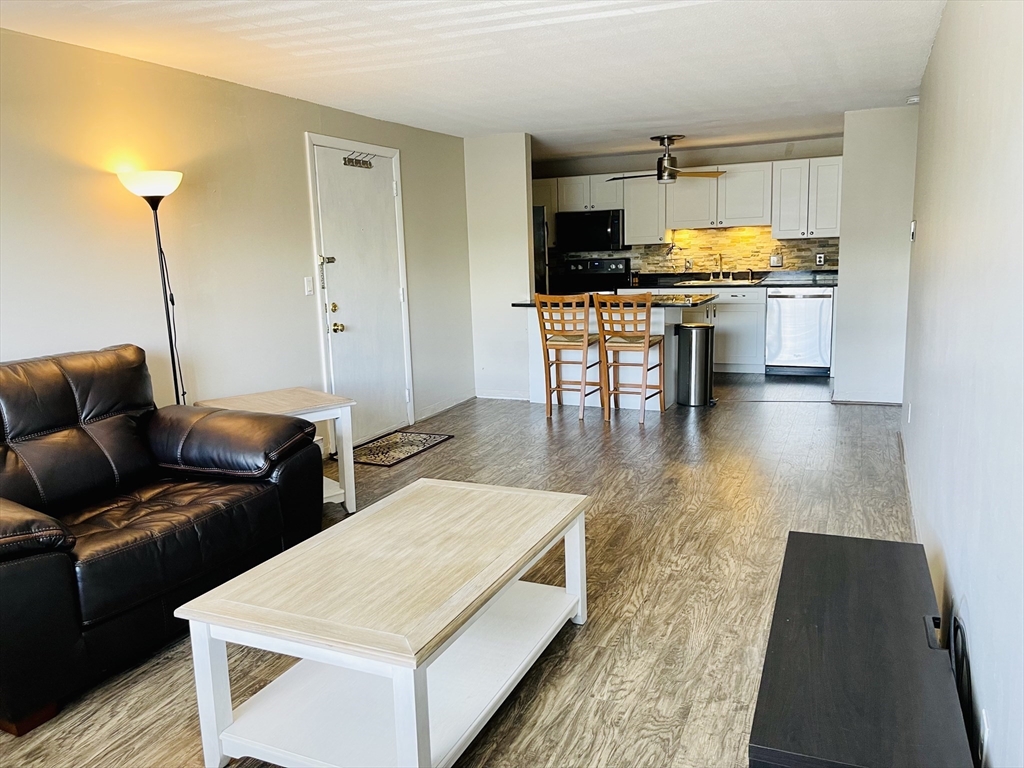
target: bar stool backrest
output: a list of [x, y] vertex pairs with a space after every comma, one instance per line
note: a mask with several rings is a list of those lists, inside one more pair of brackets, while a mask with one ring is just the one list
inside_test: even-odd
[[601, 343], [614, 339], [621, 339], [639, 343], [649, 344], [651, 332], [651, 315], [652, 293], [625, 296], [602, 294], [593, 294], [597, 315]]
[[536, 294], [535, 299], [542, 340], [546, 341], [552, 337], [574, 337], [581, 336], [586, 339], [589, 329], [589, 295], [584, 293], [572, 295], [550, 295]]

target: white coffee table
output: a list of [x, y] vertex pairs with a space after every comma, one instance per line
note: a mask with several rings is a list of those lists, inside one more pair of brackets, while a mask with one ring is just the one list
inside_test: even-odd
[[296, 387], [252, 394], [200, 401], [194, 404], [200, 406], [295, 416], [311, 421], [329, 421], [333, 427], [333, 444], [336, 448], [339, 468], [339, 481], [324, 477], [324, 501], [344, 502], [347, 512], [351, 514], [357, 511], [355, 491], [351, 410], [356, 401], [345, 397], [303, 387]]
[[[249, 756], [285, 766], [451, 766], [568, 619], [580, 625], [586, 621], [585, 496], [423, 479], [416, 482], [333, 527], [180, 607], [174, 614], [190, 623], [203, 748], [206, 766], [224, 766], [230, 757]], [[298, 657], [301, 661], [238, 707], [232, 710], [226, 641]], [[522, 576], [546, 551], [564, 538], [566, 588], [520, 581]]]

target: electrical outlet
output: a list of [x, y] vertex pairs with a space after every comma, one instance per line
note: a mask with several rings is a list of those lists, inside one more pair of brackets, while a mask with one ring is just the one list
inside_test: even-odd
[[782, 254], [772, 254], [770, 257], [770, 267], [783, 267], [783, 258]]
[[986, 710], [982, 709], [981, 714], [982, 718], [979, 751], [979, 764], [984, 766], [987, 747], [989, 741], [990, 733]]
[[816, 266], [824, 266], [825, 262], [825, 253], [818, 253], [815, 257], [815, 262]]
[[314, 292], [313, 281], [313, 277], [304, 277], [304, 292], [306, 296], [312, 296]]
[[693, 263], [691, 259], [686, 259], [684, 262], [684, 269], [687, 270], [691, 270], [693, 266]]

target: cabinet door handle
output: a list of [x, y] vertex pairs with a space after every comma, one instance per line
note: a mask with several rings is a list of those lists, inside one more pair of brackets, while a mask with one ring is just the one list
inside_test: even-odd
[[716, 222], [712, 221], [709, 223], [713, 226], [715, 223]]
[[805, 235], [805, 231], [804, 233], [802, 230], [801, 235]]
[[720, 220], [718, 223], [720, 225], [724, 224], [722, 223], [724, 222]]
[[810, 231], [809, 234], [812, 235], [815, 233], [812, 231]]

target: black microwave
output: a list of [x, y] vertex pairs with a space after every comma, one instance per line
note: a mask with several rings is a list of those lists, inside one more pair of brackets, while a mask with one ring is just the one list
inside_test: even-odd
[[560, 253], [579, 253], [624, 250], [623, 209], [580, 212], [560, 212], [556, 214], [557, 234], [557, 248]]

